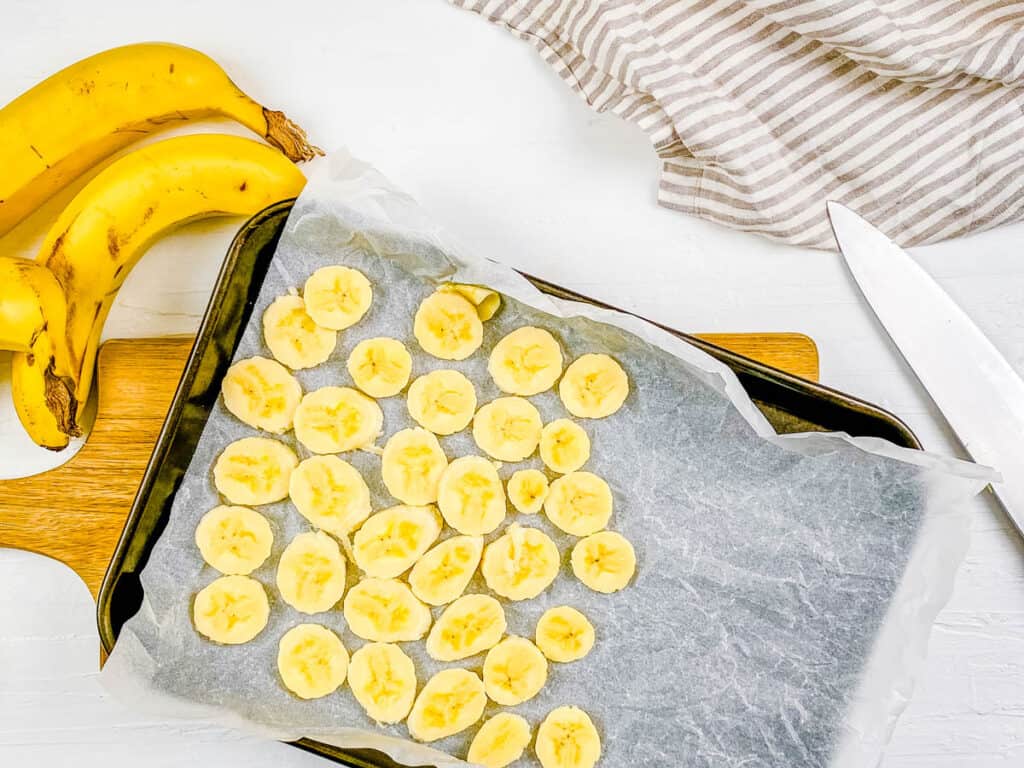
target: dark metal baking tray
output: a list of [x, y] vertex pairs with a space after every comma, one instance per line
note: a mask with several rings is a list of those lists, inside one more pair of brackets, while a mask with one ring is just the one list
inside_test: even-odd
[[[294, 200], [286, 200], [269, 207], [245, 223], [229, 248], [180, 382], [97, 598], [97, 620], [102, 646], [109, 653], [124, 622], [138, 611], [143, 597], [139, 576], [153, 546], [166, 524], [172, 502], [218, 394], [221, 382], [250, 316]], [[882, 437], [902, 446], [919, 449], [921, 444], [907, 426], [894, 415], [874, 405], [816, 383], [799, 378], [670, 328], [660, 326], [721, 360], [733, 370], [758, 407], [779, 432], [816, 431], [843, 431], [853, 435]], [[304, 738], [294, 745], [356, 768], [392, 768], [396, 765], [375, 750], [343, 750]], [[539, 279], [527, 276], [540, 290], [556, 296], [614, 308]]]

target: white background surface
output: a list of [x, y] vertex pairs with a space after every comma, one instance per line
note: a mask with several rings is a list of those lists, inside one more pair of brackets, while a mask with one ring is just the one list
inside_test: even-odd
[[[930, 450], [958, 453], [939, 416], [875, 322], [835, 254], [787, 248], [655, 207], [657, 161], [641, 132], [613, 118], [594, 114], [545, 67], [533, 50], [507, 33], [438, 0], [335, 0], [268, 4], [185, 0], [168, 3], [5, 0], [0, 34], [0, 104], [74, 60], [117, 44], [161, 39], [192, 45], [216, 57], [245, 91], [263, 103], [285, 110], [327, 148], [345, 144], [409, 190], [465, 247], [669, 325], [692, 331], [803, 331], [820, 344], [823, 382], [884, 405], [905, 419]], [[209, 765], [283, 768], [321, 764], [314, 756], [219, 728], [162, 722], [121, 708], [96, 682], [98, 647], [92, 602], [83, 584], [65, 566], [38, 556], [0, 549], [0, 766], [63, 766]], [[885, 768], [1007, 768], [1024, 764], [1024, 548], [991, 498], [975, 500], [972, 545], [949, 605], [938, 618], [922, 680], [885, 757]], [[222, 255], [239, 221], [196, 225], [157, 244], [127, 280], [105, 330], [108, 338], [192, 332], [198, 323]], [[914, 252], [1020, 370], [1024, 368], [1024, 226], [1015, 226]], [[0, 477], [28, 474], [54, 462], [50, 455], [30, 452], [9, 403], [7, 359], [0, 356]], [[59, 208], [60, 200], [0, 242], [3, 252], [29, 252]]]

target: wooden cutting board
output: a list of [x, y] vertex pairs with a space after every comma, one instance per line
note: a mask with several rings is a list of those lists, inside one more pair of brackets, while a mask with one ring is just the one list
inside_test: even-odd
[[[105, 343], [99, 352], [98, 373], [99, 404], [95, 423], [84, 447], [63, 466], [42, 474], [22, 479], [0, 481], [0, 547], [14, 547], [50, 556], [72, 567], [96, 597], [192, 346], [192, 337], [170, 337], [154, 339], [116, 340]], [[815, 381], [818, 375], [818, 356], [814, 341], [800, 334], [708, 334], [700, 337], [756, 360]]]

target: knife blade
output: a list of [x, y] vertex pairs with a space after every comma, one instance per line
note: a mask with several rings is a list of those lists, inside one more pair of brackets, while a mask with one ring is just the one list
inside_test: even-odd
[[933, 399], [973, 460], [995, 468], [1003, 478], [991, 487], [1018, 531], [1024, 536], [1024, 381], [985, 335], [934, 279], [896, 244], [855, 213], [839, 203], [829, 201], [827, 209], [840, 250], [863, 295], [912, 370]]

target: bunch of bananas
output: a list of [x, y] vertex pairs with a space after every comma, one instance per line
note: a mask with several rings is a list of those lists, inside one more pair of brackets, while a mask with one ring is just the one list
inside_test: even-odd
[[128, 154], [103, 170], [76, 195], [48, 232], [35, 261], [0, 255], [0, 349], [12, 350], [12, 390], [18, 415], [35, 443], [59, 451], [81, 433], [80, 416], [89, 394], [98, 344], [105, 317], [130, 270], [153, 240], [179, 223], [217, 215], [250, 215], [277, 201], [298, 195], [306, 180], [294, 164], [321, 153], [284, 114], [263, 107], [243, 93], [214, 61], [197, 51], [171, 44], [140, 44], [118, 48], [87, 58], [50, 77], [0, 110], [0, 237], [21, 221], [48, 198], [103, 159], [165, 124], [213, 116], [231, 117], [263, 138], [268, 144], [231, 136], [202, 134], [166, 140]]

